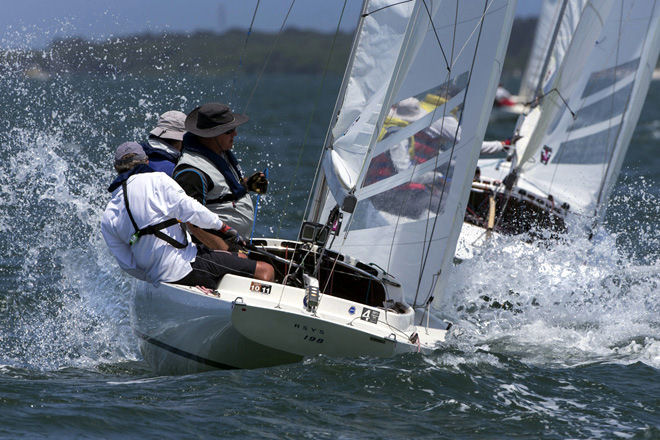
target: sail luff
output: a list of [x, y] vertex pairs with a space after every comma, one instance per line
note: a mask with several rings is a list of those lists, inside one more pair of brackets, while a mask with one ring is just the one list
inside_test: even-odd
[[552, 31], [557, 25], [559, 17], [558, 9], [562, 0], [544, 0], [539, 15], [532, 47], [530, 54], [521, 82], [520, 89], [518, 95], [522, 102], [528, 102], [532, 101], [536, 87], [542, 76], [542, 65], [545, 59], [545, 55], [550, 51], [552, 46], [549, 39], [553, 35]]
[[[550, 42], [543, 65], [541, 68], [541, 72], [546, 72], [549, 64], [552, 53], [552, 49], [556, 43], [559, 32], [562, 22], [568, 1], [569, 0], [563, 0], [560, 8], [558, 12], [558, 16], [557, 20]], [[538, 97], [542, 95], [543, 87], [543, 82], [544, 76], [539, 74], [538, 81], [534, 93], [534, 97]]]

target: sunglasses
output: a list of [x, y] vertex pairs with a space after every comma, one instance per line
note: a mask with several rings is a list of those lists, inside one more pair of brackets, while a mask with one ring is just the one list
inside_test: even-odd
[[232, 135], [236, 133], [236, 129], [234, 128], [222, 134], [231, 135]]

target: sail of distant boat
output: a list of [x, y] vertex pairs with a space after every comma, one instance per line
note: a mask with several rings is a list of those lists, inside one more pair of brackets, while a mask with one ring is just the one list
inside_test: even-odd
[[[445, 278], [443, 271], [452, 260], [469, 189], [501, 70], [513, 16], [513, 4], [505, 1], [463, 2], [455, 0], [440, 2], [397, 2], [374, 0], [366, 3], [351, 59], [334, 113], [335, 117], [326, 141], [322, 168], [309, 218], [322, 222], [336, 205], [341, 207], [347, 197], [356, 197], [357, 204], [352, 214], [345, 214], [344, 229], [332, 246], [333, 250], [350, 255], [383, 268], [403, 285], [406, 301], [415, 306], [423, 305], [434, 295], [440, 294]], [[452, 133], [420, 158], [416, 151], [427, 130], [435, 127], [441, 130], [455, 126]], [[398, 107], [414, 99], [423, 104], [415, 117], [397, 125], [396, 121], [387, 129], [388, 121], [394, 121]]]
[[545, 129], [532, 137], [535, 143], [521, 158], [522, 170], [521, 180], [547, 194], [553, 194], [570, 205], [572, 212], [602, 218], [607, 199], [616, 180], [645, 99], [660, 47], [659, 22], [660, 13], [656, 2], [640, 2], [625, 0], [612, 5], [607, 16], [595, 17], [593, 21], [602, 24], [600, 33], [592, 45], [592, 49], [578, 70], [566, 80], [575, 84], [570, 89], [561, 89], [563, 100], [552, 100], [553, 110], [544, 125]]
[[[561, 3], [549, 1], [547, 8], [555, 25], [553, 36], [543, 38], [553, 44], [540, 43], [534, 45], [543, 55], [532, 54], [532, 64], [543, 60], [540, 74], [530, 74], [530, 78], [525, 78], [523, 88], [531, 93], [531, 109], [519, 119], [516, 133], [524, 137], [517, 143], [513, 162], [486, 158], [479, 160], [480, 180], [474, 184], [461, 242], [468, 247], [483, 242], [484, 209], [488, 194], [496, 195], [493, 210], [497, 220], [492, 228], [494, 232], [520, 233], [537, 227], [563, 229], [563, 219], [571, 213], [589, 218], [590, 227], [604, 216], [608, 197], [616, 180], [641, 110], [658, 56], [660, 15], [657, 2], [565, 0]], [[561, 35], [570, 35], [567, 42]], [[502, 182], [509, 181], [508, 190]], [[579, 20], [573, 15], [579, 11]]]
[[[539, 103], [528, 115], [521, 118], [520, 125], [520, 134], [524, 137], [516, 144], [516, 168], [518, 169], [529, 162], [531, 157], [541, 148], [543, 136], [550, 130], [550, 124], [558, 113], [566, 108], [566, 97], [571, 94], [583, 72], [588, 56], [592, 52], [613, 2], [612, 0], [593, 0], [586, 2], [574, 0], [575, 4], [567, 0], [561, 5], [577, 4], [576, 8], [559, 8], [563, 14], [558, 19], [553, 35], [554, 39], [550, 51], [546, 54], [541, 76], [536, 87], [534, 99], [538, 99]], [[561, 38], [561, 29], [568, 28], [569, 42]], [[574, 10], [581, 12], [576, 14], [578, 19], [567, 13]], [[570, 31], [576, 21], [574, 32]]]
[[588, 0], [543, 0], [537, 23], [532, 47], [525, 71], [522, 78], [518, 95], [525, 103], [531, 103], [536, 96], [540, 85], [543, 85], [562, 62]]

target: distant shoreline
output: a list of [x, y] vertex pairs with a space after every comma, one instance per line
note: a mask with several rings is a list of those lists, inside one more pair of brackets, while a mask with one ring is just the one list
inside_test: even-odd
[[[238, 72], [249, 74], [260, 72], [318, 74], [325, 72], [343, 74], [353, 38], [353, 33], [340, 32], [336, 35], [307, 30], [288, 29], [278, 36], [272, 33], [253, 32], [246, 41], [246, 30], [234, 29], [220, 34], [207, 31], [202, 31], [189, 34], [175, 33], [152, 34], [147, 33], [111, 38], [102, 41], [88, 40], [78, 37], [56, 39], [44, 49], [23, 50], [9, 49], [0, 51], [0, 71], [20, 70], [45, 77], [55, 74], [118, 74], [161, 75], [165, 72], [201, 75], [217, 75]], [[530, 50], [536, 22], [536, 17], [515, 19], [504, 71], [509, 74], [522, 70]]]

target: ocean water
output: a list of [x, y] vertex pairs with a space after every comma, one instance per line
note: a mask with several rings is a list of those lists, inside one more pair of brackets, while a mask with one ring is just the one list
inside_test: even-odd
[[[157, 376], [143, 362], [129, 323], [129, 299], [133, 281], [119, 269], [105, 247], [99, 231], [100, 216], [109, 196], [106, 189], [114, 174], [111, 166], [114, 148], [123, 141], [143, 138], [162, 112], [172, 109], [187, 111], [208, 100], [228, 101], [251, 116], [251, 123], [240, 128], [235, 147], [246, 172], [269, 168], [270, 192], [260, 200], [257, 235], [296, 237], [339, 83], [338, 77], [267, 75], [255, 87], [256, 77], [242, 78], [232, 91], [233, 78], [181, 77], [167, 73], [160, 77], [55, 75], [46, 80], [30, 79], [9, 68], [0, 82], [3, 115], [0, 121], [0, 438], [326, 438], [330, 439], [547, 438], [660, 438], [660, 100], [660, 83], [653, 82], [599, 238], [592, 243], [576, 233], [548, 247], [520, 246], [516, 239], [504, 239], [480, 256], [453, 269], [441, 313], [455, 323], [455, 331], [445, 347], [428, 356], [409, 355], [388, 359], [336, 359], [316, 356], [297, 364], [257, 370], [222, 371], [182, 376]], [[490, 138], [507, 136], [512, 124], [503, 121], [488, 128]], [[505, 308], [490, 307], [495, 302], [510, 304]], [[254, 91], [249, 109], [243, 105]]]

